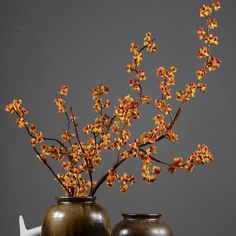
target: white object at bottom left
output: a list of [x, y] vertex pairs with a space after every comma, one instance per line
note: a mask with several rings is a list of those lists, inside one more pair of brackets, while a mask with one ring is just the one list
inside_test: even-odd
[[41, 226], [30, 229], [26, 229], [23, 217], [24, 216], [20, 215], [19, 218], [20, 235], [21, 236], [40, 236], [41, 234]]

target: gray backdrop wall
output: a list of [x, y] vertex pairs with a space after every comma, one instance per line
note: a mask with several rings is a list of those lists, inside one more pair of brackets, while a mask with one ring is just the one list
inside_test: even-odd
[[[144, 63], [149, 79], [145, 89], [154, 96], [158, 93], [158, 80], [155, 75], [156, 67], [174, 65], [180, 69], [177, 75], [177, 89], [182, 88], [186, 82], [194, 80], [195, 71], [202, 62], [196, 59], [196, 51], [200, 45], [196, 35], [196, 30], [203, 22], [197, 15], [199, 5], [211, 1], [168, 0], [132, 0], [126, 1], [102, 0], [98, 1], [26, 0], [0, 0], [0, 23], [1, 32], [0, 43], [0, 73], [1, 85], [0, 89], [1, 113], [1, 169], [0, 173], [1, 189], [0, 211], [1, 215], [1, 235], [19, 235], [18, 226], [18, 215], [23, 214], [29, 228], [40, 224], [44, 213], [48, 206], [54, 203], [54, 197], [62, 194], [60, 187], [55, 183], [47, 169], [39, 162], [28, 144], [28, 137], [24, 131], [15, 128], [15, 118], [4, 112], [5, 105], [15, 98], [22, 98], [30, 112], [28, 118], [49, 136], [55, 136], [65, 129], [65, 119], [57, 113], [53, 100], [57, 95], [57, 89], [62, 84], [67, 84], [71, 87], [69, 101], [78, 112], [81, 127], [94, 118], [90, 90], [99, 83], [108, 84], [111, 90], [110, 97], [115, 106], [118, 97], [131, 93], [128, 87], [128, 75], [123, 67], [130, 61], [129, 47], [131, 40], [141, 41], [145, 32], [151, 31], [157, 39], [159, 46], [159, 53], [152, 55], [147, 55]], [[112, 224], [118, 221], [122, 212], [157, 212], [163, 214], [163, 219], [171, 225], [175, 236], [236, 235], [235, 221], [236, 217], [236, 191], [235, 187], [236, 171], [235, 144], [235, 88], [236, 16], [235, 12], [236, 2], [232, 0], [224, 0], [222, 9], [217, 15], [220, 27], [217, 31], [220, 38], [220, 46], [213, 49], [213, 53], [221, 58], [223, 62], [220, 71], [211, 74], [207, 79], [208, 85], [208, 93], [198, 96], [188, 104], [176, 126], [181, 138], [175, 145], [165, 141], [159, 144], [159, 157], [167, 161], [176, 155], [189, 155], [199, 143], [206, 143], [214, 153], [215, 159], [211, 164], [197, 168], [193, 173], [188, 175], [181, 171], [171, 176], [164, 169], [157, 182], [151, 185], [144, 184], [141, 180], [125, 194], [119, 193], [118, 186], [111, 189], [103, 186], [97, 194], [98, 202], [105, 206], [111, 217]], [[136, 133], [149, 126], [151, 121], [147, 110], [142, 121], [137, 122]], [[132, 161], [123, 169], [138, 175], [141, 164], [137, 161]], [[105, 165], [114, 161], [114, 156], [108, 154], [103, 157]], [[99, 176], [104, 170], [104, 164], [98, 171]]]

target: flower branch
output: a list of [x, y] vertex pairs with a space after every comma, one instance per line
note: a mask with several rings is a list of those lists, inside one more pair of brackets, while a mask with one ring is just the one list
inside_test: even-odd
[[[213, 1], [210, 6], [203, 4], [199, 11], [199, 16], [206, 20], [206, 27], [199, 27], [197, 31], [198, 37], [201, 42], [201, 46], [197, 53], [197, 58], [204, 59], [203, 67], [196, 71], [197, 82], [188, 82], [184, 89], [173, 93], [176, 82], [175, 76], [178, 70], [173, 64], [168, 69], [160, 65], [156, 71], [160, 92], [160, 98], [153, 101], [150, 95], [144, 95], [144, 83], [149, 80], [146, 75], [145, 70], [141, 67], [145, 50], [149, 53], [154, 53], [158, 51], [158, 46], [150, 31], [146, 33], [141, 46], [135, 42], [131, 43], [130, 50], [132, 57], [130, 64], [125, 65], [128, 73], [133, 72], [133, 77], [129, 79], [129, 87], [137, 94], [137, 100], [129, 94], [120, 98], [111, 115], [107, 111], [112, 103], [106, 97], [109, 93], [109, 89], [106, 85], [100, 84], [92, 90], [93, 108], [96, 113], [95, 119], [81, 130], [86, 136], [85, 140], [80, 139], [77, 117], [71, 106], [68, 112], [65, 98], [69, 92], [68, 85], [60, 86], [58, 97], [54, 99], [58, 112], [66, 116], [67, 122], [67, 130], [63, 132], [60, 138], [44, 137], [43, 133], [25, 119], [25, 115], [29, 112], [23, 106], [22, 100], [16, 99], [6, 106], [5, 110], [10, 113], [16, 113], [17, 117], [16, 123], [19, 128], [25, 128], [30, 137], [30, 144], [37, 155], [47, 167], [65, 191], [66, 196], [93, 196], [104, 182], [111, 187], [116, 182], [120, 183], [120, 192], [126, 192], [130, 186], [136, 182], [135, 176], [127, 173], [118, 173], [118, 168], [129, 159], [136, 158], [142, 163], [141, 174], [143, 180], [148, 183], [155, 182], [161, 172], [160, 164], [168, 167], [168, 172], [173, 173], [178, 169], [183, 169], [187, 172], [192, 172], [195, 167], [213, 160], [213, 156], [209, 148], [204, 144], [198, 145], [196, 150], [184, 161], [184, 157], [174, 157], [171, 163], [166, 162], [155, 157], [158, 150], [158, 142], [166, 138], [172, 142], [177, 142], [180, 136], [173, 130], [186, 104], [197, 95], [197, 91], [206, 93], [207, 84], [201, 82], [209, 72], [217, 70], [220, 66], [221, 60], [211, 55], [213, 45], [219, 45], [218, 37], [212, 34], [212, 30], [218, 27], [218, 22], [212, 15], [221, 8], [219, 1]], [[140, 110], [140, 105], [150, 105], [156, 112], [152, 119], [153, 124], [147, 131], [143, 131], [140, 135], [133, 137], [130, 128], [136, 120], [142, 117]], [[112, 166], [95, 182], [93, 175], [95, 168], [102, 162], [104, 150], [118, 153]], [[48, 156], [59, 162], [63, 170], [63, 174], [56, 174], [47, 161]], [[174, 98], [180, 103], [176, 111], [171, 102]], [[48, 145], [46, 141], [53, 141], [54, 145]]]

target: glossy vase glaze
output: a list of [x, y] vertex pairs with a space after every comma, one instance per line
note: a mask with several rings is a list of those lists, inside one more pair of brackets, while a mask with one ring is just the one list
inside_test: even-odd
[[110, 236], [110, 221], [108, 215], [103, 207], [95, 202], [96, 198], [94, 197], [86, 197], [82, 198], [72, 197], [61, 197], [57, 199], [57, 204], [49, 208], [44, 217], [41, 236], [104, 236]]
[[160, 220], [161, 215], [159, 214], [122, 214], [123, 218], [123, 220], [114, 226], [113, 230], [111, 235], [114, 236], [173, 236], [173, 234], [169, 226], [165, 223]]

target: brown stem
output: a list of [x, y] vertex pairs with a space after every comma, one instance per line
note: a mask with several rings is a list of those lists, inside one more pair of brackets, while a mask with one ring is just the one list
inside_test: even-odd
[[[145, 142], [147, 143], [139, 144], [138, 147], [140, 148], [145, 146], [148, 145], [153, 144], [149, 142]], [[161, 137], [160, 135], [156, 142], [160, 141], [165, 138], [165, 135], [161, 135]]]
[[[70, 123], [71, 123], [67, 110], [65, 113], [67, 120], [67, 130], [70, 131]], [[73, 114], [72, 113], [72, 115], [73, 115]]]
[[[115, 114], [110, 120], [109, 124], [105, 133], [103, 134], [107, 134], [109, 132], [115, 118], [116, 118]], [[98, 143], [98, 147], [103, 141], [103, 140], [100, 135], [100, 139]], [[97, 134], [96, 138], [98, 136]]]
[[[143, 51], [146, 47], [147, 49], [147, 45], [143, 46], [143, 47], [139, 49], [139, 52]], [[152, 42], [156, 40], [154, 37], [151, 41]]]
[[[177, 111], [176, 114], [173, 119], [168, 129], [174, 128], [173, 127], [174, 125], [182, 112], [183, 108], [186, 103], [187, 102], [183, 102], [182, 104]], [[138, 146], [139, 148], [152, 144], [149, 142], [145, 142], [147, 143], [139, 144]], [[160, 136], [159, 137], [156, 142], [157, 142], [165, 138], [165, 135], [164, 134]]]
[[[81, 142], [79, 136], [76, 123], [75, 122], [74, 117], [72, 120], [74, 128], [76, 135], [77, 140], [83, 153], [84, 154], [85, 154], [85, 152]], [[84, 155], [84, 159], [88, 168], [88, 172], [90, 181], [91, 182], [90, 191], [90, 193], [93, 187], [93, 181], [92, 174], [90, 169], [90, 165], [89, 161], [85, 155]], [[72, 116], [73, 118], [73, 110], [71, 106], [70, 109]]]
[[[99, 187], [101, 186], [106, 179], [109, 173], [108, 170], [105, 175], [104, 174], [96, 184], [92, 190], [89, 195], [92, 196], [94, 196]], [[115, 162], [110, 170], [113, 171], [117, 169], [125, 160], [128, 160], [126, 159], [122, 159], [120, 160]]]
[[[54, 141], [56, 142], [63, 147], [66, 151], [67, 152], [66, 155], [69, 159], [70, 158], [72, 157], [67, 153], [69, 153], [67, 147], [59, 140], [58, 139], [45, 137], [43, 135], [43, 139], [47, 141]], [[35, 137], [30, 131], [27, 125], [24, 126], [26, 130], [30, 137], [35, 138]], [[15, 111], [17, 115], [19, 118], [21, 117], [17, 111]]]
[[[96, 184], [93, 189], [90, 193], [90, 196], [94, 196], [100, 186], [105, 182], [107, 177], [109, 174], [108, 170], [99, 180]], [[129, 159], [120, 159], [115, 162], [110, 170], [110, 171], [114, 171], [123, 163], [127, 160]], [[150, 158], [154, 161], [155, 161], [162, 164], [167, 165], [169, 166], [170, 164], [159, 160], [152, 156]], [[140, 149], [141, 151], [146, 153], [146, 151], [141, 149]]]
[[109, 132], [114, 120], [115, 120], [116, 116], [115, 114], [110, 120], [110, 121], [105, 134], [107, 134]]
[[[163, 164], [169, 166], [170, 164], [166, 162], [159, 160], [154, 157], [150, 155], [149, 154], [150, 159], [161, 164]], [[140, 148], [139, 150], [143, 152], [145, 155], [147, 152], [145, 150]]]
[[156, 157], [150, 156], [151, 160], [152, 160], [161, 164], [169, 166], [170, 164], [171, 163], [164, 162], [155, 158]]
[[70, 192], [58, 177], [57, 175], [53, 170], [49, 164], [48, 164], [46, 159], [42, 158], [42, 157], [41, 155], [35, 147], [33, 147], [33, 149], [39, 157], [40, 159], [46, 166], [57, 180], [62, 186], [69, 195], [70, 196], [72, 196]]
[[[84, 149], [81, 142], [78, 134], [77, 125], [75, 122], [75, 120], [73, 117], [72, 121], [74, 128], [74, 129], [76, 136], [77, 140], [82, 151], [84, 154]], [[73, 111], [71, 106], [70, 109], [71, 113], [73, 116]]]
[[167, 129], [171, 129], [174, 125], [182, 112], [183, 109], [185, 104], [187, 103], [184, 101], [177, 111], [175, 116], [172, 122], [171, 123], [170, 127]]
[[172, 113], [170, 112], [168, 112], [169, 116], [170, 116], [171, 122], [172, 123], [174, 118], [173, 117]]

